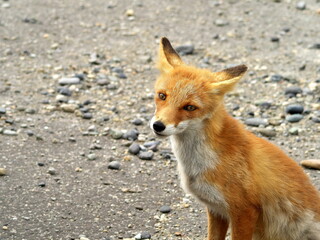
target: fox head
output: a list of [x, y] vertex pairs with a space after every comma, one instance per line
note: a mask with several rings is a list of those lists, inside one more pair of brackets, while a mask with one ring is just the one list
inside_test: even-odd
[[217, 110], [221, 107], [224, 94], [231, 90], [244, 74], [248, 68], [244, 65], [228, 68], [222, 71], [213, 73], [205, 69], [199, 69], [186, 65], [171, 45], [167, 38], [162, 38], [160, 43], [158, 65], [160, 71], [160, 75], [155, 84], [155, 99], [156, 109], [155, 114], [149, 125], [156, 135], [161, 136], [168, 136], [180, 134], [188, 130], [198, 130], [203, 126], [203, 122], [211, 118], [214, 114], [218, 114]]

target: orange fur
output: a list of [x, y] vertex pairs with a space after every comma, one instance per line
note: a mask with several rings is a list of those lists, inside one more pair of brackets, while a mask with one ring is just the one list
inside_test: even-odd
[[206, 205], [208, 210], [208, 240], [224, 240], [229, 224], [231, 227], [232, 240], [320, 240], [320, 196], [300, 167], [282, 151], [277, 147], [269, 142], [256, 136], [244, 129], [243, 125], [228, 115], [223, 104], [223, 95], [231, 90], [244, 74], [247, 69], [244, 64], [215, 73], [202, 69], [198, 69], [184, 64], [167, 39], [163, 38], [160, 45], [158, 66], [161, 70], [161, 74], [155, 85], [156, 94], [155, 98], [156, 106], [156, 113], [151, 122], [151, 127], [158, 136], [170, 136], [175, 154], [178, 160], [178, 168], [184, 189], [190, 192], [198, 199]]

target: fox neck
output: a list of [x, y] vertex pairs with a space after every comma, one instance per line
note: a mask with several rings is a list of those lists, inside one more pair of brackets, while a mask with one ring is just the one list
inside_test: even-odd
[[221, 107], [215, 111], [207, 118], [201, 120], [197, 123], [197, 127], [193, 127], [184, 131], [184, 132], [170, 137], [172, 145], [173, 151], [178, 160], [178, 167], [180, 168], [179, 172], [183, 172], [190, 177], [194, 177], [204, 171], [214, 168], [218, 161], [218, 156], [211, 142], [215, 140], [211, 136], [219, 136], [223, 128], [223, 121], [228, 115], [223, 106], [219, 106]]

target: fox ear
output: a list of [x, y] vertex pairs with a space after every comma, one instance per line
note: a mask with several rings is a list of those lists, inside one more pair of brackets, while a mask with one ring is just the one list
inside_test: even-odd
[[183, 63], [180, 57], [176, 51], [173, 48], [170, 42], [167, 38], [163, 37], [160, 42], [159, 55], [158, 63], [157, 65], [160, 71], [164, 72], [168, 72], [174, 68], [182, 64], [184, 64]]
[[220, 94], [224, 94], [232, 90], [238, 81], [240, 80], [247, 70], [247, 66], [243, 65], [239, 65], [237, 66], [225, 69], [224, 70], [219, 72], [213, 73], [213, 80], [211, 84], [211, 86], [214, 92]]

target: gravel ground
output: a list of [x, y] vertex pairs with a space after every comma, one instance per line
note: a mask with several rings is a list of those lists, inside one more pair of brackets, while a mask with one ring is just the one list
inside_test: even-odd
[[[167, 36], [175, 47], [181, 47], [184, 61], [194, 65], [216, 71], [235, 64], [245, 63], [249, 68], [249, 72], [234, 92], [226, 97], [226, 105], [232, 115], [245, 123], [250, 130], [280, 146], [298, 162], [304, 159], [319, 159], [320, 151], [320, 4], [319, 0], [294, 1], [286, 0], [262, 1], [203, 1], [160, 1], [124, 0], [120, 1], [84, 0], [36, 0], [8, 1], [0, 0], [0, 176], [0, 202], [0, 240], [75, 239], [87, 240], [144, 239], [205, 239], [206, 219], [204, 208], [180, 189], [175, 160], [168, 141], [155, 139], [148, 127], [148, 123], [154, 111], [153, 100], [153, 84], [158, 73], [154, 68], [160, 36]], [[305, 170], [319, 190], [320, 188], [320, 170]]]

